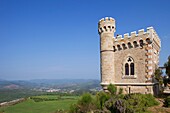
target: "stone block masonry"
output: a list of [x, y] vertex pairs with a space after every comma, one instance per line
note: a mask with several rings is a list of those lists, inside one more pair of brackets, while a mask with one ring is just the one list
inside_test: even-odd
[[101, 19], [98, 24], [98, 30], [100, 37], [100, 47], [101, 79], [101, 84], [104, 90], [107, 90], [107, 85], [111, 84], [115, 84], [118, 87], [120, 87], [124, 89], [124, 93], [134, 92], [135, 93], [149, 93], [154, 94], [158, 92], [158, 89], [154, 89], [159, 84], [153, 80], [153, 75], [156, 68], [158, 68], [159, 60], [159, 55], [161, 44], [160, 38], [159, 37], [153, 27], [148, 27], [145, 32], [145, 30], [144, 29], [138, 30], [138, 32], [134, 31], [129, 34], [130, 33], [127, 33], [122, 36], [123, 35], [113, 36], [116, 31], [116, 24], [115, 19], [107, 17], [102, 19]]

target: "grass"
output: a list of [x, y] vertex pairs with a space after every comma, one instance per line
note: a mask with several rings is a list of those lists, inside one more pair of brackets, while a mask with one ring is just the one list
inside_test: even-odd
[[0, 89], [0, 103], [5, 101], [9, 101], [14, 100], [19, 98], [23, 98], [30, 97], [30, 96], [44, 94], [44, 92], [35, 91], [28, 89], [13, 89], [15, 90], [11, 89], [12, 90], [6, 89]]
[[34, 97], [39, 98], [52, 99], [56, 99], [60, 96], [58, 95], [42, 95], [38, 96], [31, 96]]
[[[62, 100], [49, 101], [35, 102], [33, 101], [35, 100], [29, 99], [27, 101], [11, 106], [5, 107], [1, 107], [0, 109], [0, 113], [2, 112], [7, 113], [53, 113], [57, 110], [59, 109], [68, 110], [71, 104], [73, 104], [77, 102], [78, 98], [78, 96], [61, 96], [63, 97]], [[55, 95], [57, 96], [51, 95], [44, 95], [40, 96], [35, 96], [33, 97], [44, 98], [48, 98], [53, 99], [51, 98], [56, 98], [59, 96]]]

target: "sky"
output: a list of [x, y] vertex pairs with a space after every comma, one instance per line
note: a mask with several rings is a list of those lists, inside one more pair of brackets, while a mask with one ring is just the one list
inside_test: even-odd
[[129, 33], [133, 31], [137, 31], [140, 29], [146, 29], [148, 27], [153, 26], [161, 40], [160, 65], [161, 67], [166, 62], [170, 52], [170, 1], [168, 0], [93, 0], [0, 0], [0, 79], [13, 80], [43, 79], [100, 79], [100, 57], [99, 46], [98, 23], [99, 20], [104, 17], [113, 17], [116, 21], [116, 34], [120, 34]]

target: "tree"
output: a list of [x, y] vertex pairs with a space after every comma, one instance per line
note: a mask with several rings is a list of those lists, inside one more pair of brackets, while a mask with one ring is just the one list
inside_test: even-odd
[[157, 68], [159, 69], [156, 69], [154, 74], [155, 76], [155, 78], [159, 83], [161, 86], [163, 83], [163, 79], [161, 75], [162, 75], [162, 73], [161, 69]]
[[168, 60], [164, 65], [165, 69], [166, 67], [166, 72], [167, 76], [169, 76], [170, 78], [170, 57], [169, 55]]
[[105, 102], [110, 99], [110, 96], [106, 93], [102, 91], [98, 93], [97, 93], [96, 97], [99, 104], [99, 108], [102, 109], [103, 109]]
[[70, 113], [87, 113], [96, 109], [96, 104], [95, 106], [94, 101], [91, 94], [89, 93], [84, 93], [80, 99], [78, 100], [77, 105], [78, 106], [72, 106]]
[[108, 89], [108, 91], [112, 94], [110, 95], [115, 95], [117, 91], [117, 87], [115, 85], [111, 84], [109, 84]]

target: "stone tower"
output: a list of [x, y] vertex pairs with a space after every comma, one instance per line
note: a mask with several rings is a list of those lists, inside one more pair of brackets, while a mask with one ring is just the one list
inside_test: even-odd
[[103, 89], [107, 89], [108, 88], [104, 86], [106, 86], [110, 83], [114, 83], [114, 58], [113, 41], [114, 33], [116, 28], [115, 27], [115, 20], [112, 18], [110, 18], [106, 17], [105, 19], [101, 19], [98, 24], [99, 29], [98, 30], [98, 31], [100, 35], [100, 51], [101, 57], [100, 55], [101, 59], [101, 75], [102, 73], [101, 80], [101, 84], [103, 87]]
[[159, 55], [161, 44], [160, 38], [159, 37], [153, 27], [148, 27], [146, 31], [146, 33], [144, 29], [138, 30], [137, 34], [136, 31], [131, 32], [130, 35], [127, 33], [123, 35], [124, 36], [120, 35], [114, 37], [114, 34], [116, 30], [115, 23], [115, 19], [111, 18], [106, 17], [106, 18], [101, 19], [98, 24], [98, 30], [100, 37], [100, 56], [101, 78], [101, 84], [104, 90], [107, 90], [107, 86], [110, 84], [114, 84], [115, 85], [119, 88], [123, 88], [123, 93], [146, 93], [157, 94], [158, 92], [158, 83], [154, 78], [154, 71], [158, 68], [159, 60]]

